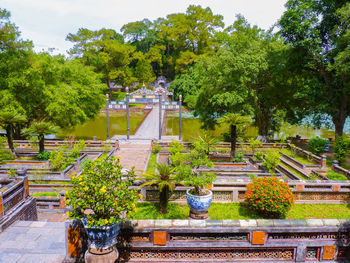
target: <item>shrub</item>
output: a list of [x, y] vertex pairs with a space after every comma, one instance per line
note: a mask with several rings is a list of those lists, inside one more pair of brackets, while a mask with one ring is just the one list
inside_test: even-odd
[[310, 139], [309, 139], [308, 143], [308, 147], [309, 149], [313, 154], [320, 155], [323, 153], [325, 148], [328, 144], [328, 140], [325, 140], [319, 137], [314, 137]]
[[157, 154], [160, 152], [161, 148], [160, 144], [159, 143], [155, 143], [153, 144], [152, 153]]
[[241, 152], [236, 152], [236, 155], [234, 159], [233, 158], [233, 162], [238, 162], [238, 163], [243, 161], [244, 154]]
[[74, 162], [74, 159], [72, 157], [68, 156], [65, 154], [65, 150], [63, 148], [59, 148], [59, 149], [52, 151], [50, 155], [49, 159], [51, 166], [52, 169], [58, 171], [62, 171], [67, 167]]
[[330, 180], [348, 180], [348, 179], [345, 175], [337, 173], [332, 171], [332, 172], [327, 173], [326, 177], [327, 176]]
[[37, 155], [37, 159], [41, 160], [46, 161], [50, 158], [50, 152], [49, 152], [46, 151], [42, 152]]
[[256, 151], [259, 146], [260, 146], [261, 142], [260, 140], [254, 140], [252, 137], [249, 141], [250, 147], [252, 151], [253, 157], [254, 157]]
[[337, 136], [335, 142], [333, 152], [340, 165], [342, 165], [345, 161], [346, 157], [347, 149], [346, 141], [345, 141], [343, 136]]
[[268, 154], [265, 155], [265, 159], [263, 163], [263, 167], [267, 169], [270, 173], [274, 173], [275, 171], [275, 170], [280, 163], [280, 155], [278, 151], [276, 150], [272, 150], [266, 153]]
[[7, 141], [5, 137], [0, 136], [0, 163], [2, 163], [2, 161], [6, 160], [10, 160], [14, 159], [14, 157], [10, 151], [8, 150], [6, 150], [6, 141]]
[[85, 147], [85, 141], [83, 140], [79, 140], [78, 143], [74, 144], [74, 145], [71, 151], [70, 152], [70, 156], [74, 159], [78, 159], [80, 157], [81, 151], [85, 149], [86, 145]]
[[259, 161], [263, 160], [264, 154], [262, 151], [258, 151], [255, 156], [255, 158], [254, 156], [255, 160]]
[[[73, 188], [66, 194], [67, 204], [71, 206], [72, 210], [69, 214], [70, 218], [75, 218], [79, 219], [85, 217], [89, 226], [94, 226], [98, 227], [122, 222], [126, 220], [129, 213], [135, 211], [138, 199], [137, 194], [137, 190], [131, 188], [133, 184], [135, 177], [133, 170], [129, 171], [124, 177], [122, 173], [122, 166], [120, 165], [119, 158], [109, 157], [106, 154], [94, 161], [88, 162], [85, 167], [80, 176], [73, 176], [72, 179]], [[86, 210], [91, 210], [91, 214], [83, 215]]]
[[295, 199], [291, 189], [289, 188], [288, 184], [274, 177], [264, 177], [255, 179], [247, 185], [247, 191], [245, 195], [245, 202], [248, 207], [254, 211], [268, 218], [285, 218], [286, 214], [290, 210], [294, 203]]

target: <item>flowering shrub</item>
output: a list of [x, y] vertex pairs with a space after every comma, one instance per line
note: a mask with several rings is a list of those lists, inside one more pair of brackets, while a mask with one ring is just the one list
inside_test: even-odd
[[[133, 185], [135, 177], [133, 170], [129, 171], [125, 178], [122, 174], [122, 167], [119, 162], [119, 158], [109, 157], [105, 154], [96, 160], [86, 163], [85, 167], [80, 176], [73, 176], [72, 181], [73, 187], [66, 195], [68, 205], [73, 209], [69, 214], [70, 218], [78, 218], [76, 219], [86, 218], [89, 227], [94, 226], [98, 227], [121, 222], [127, 219], [129, 213], [135, 211], [138, 198], [137, 194], [137, 190], [129, 188]], [[87, 211], [90, 211], [86, 216]]]
[[258, 213], [266, 217], [271, 218], [284, 218], [294, 203], [295, 199], [293, 194], [291, 190], [287, 184], [274, 177], [265, 177], [261, 178], [254, 179], [251, 183], [247, 185], [247, 191], [245, 195], [245, 201], [248, 207]]

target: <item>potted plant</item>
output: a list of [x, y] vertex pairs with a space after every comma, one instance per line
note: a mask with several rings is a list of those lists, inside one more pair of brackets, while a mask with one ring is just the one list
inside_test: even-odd
[[89, 248], [98, 249], [108, 249], [117, 243], [117, 236], [120, 230], [120, 224], [127, 219], [129, 213], [134, 211], [136, 207], [136, 203], [138, 199], [137, 190], [129, 188], [133, 185], [135, 177], [133, 170], [124, 175], [122, 173], [122, 168], [118, 158], [102, 155], [98, 160], [87, 162], [80, 176], [73, 176], [72, 179], [73, 188], [66, 194], [67, 204], [71, 207], [70, 218], [81, 219], [87, 231]]
[[208, 149], [201, 142], [200, 140], [196, 140], [193, 144], [194, 148], [187, 154], [182, 154], [182, 161], [180, 161], [176, 167], [176, 172], [178, 176], [179, 180], [181, 180], [185, 186], [192, 186], [193, 188], [187, 190], [187, 202], [190, 208], [190, 216], [193, 218], [207, 218], [209, 212], [207, 212], [212, 200], [212, 191], [206, 188], [206, 186], [211, 186], [213, 182], [216, 178], [215, 174], [203, 171], [202, 168], [209, 168], [213, 166], [212, 162], [209, 159], [206, 150]]

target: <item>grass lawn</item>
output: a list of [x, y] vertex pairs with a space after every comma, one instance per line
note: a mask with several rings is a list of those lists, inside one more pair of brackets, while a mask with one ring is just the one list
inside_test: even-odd
[[30, 196], [37, 197], [58, 197], [58, 193], [54, 192], [38, 192], [33, 194]]
[[157, 155], [157, 153], [154, 153], [152, 152], [149, 160], [147, 169], [147, 173], [153, 173], [155, 170]]
[[309, 160], [298, 155], [296, 155], [294, 156], [293, 152], [289, 149], [282, 149], [281, 152], [288, 155], [301, 163], [307, 165], [315, 165], [316, 163], [312, 161], [309, 161]]
[[[296, 204], [287, 215], [286, 219], [350, 219], [350, 204]], [[187, 219], [189, 215], [189, 208], [186, 204], [182, 205], [175, 203], [169, 203], [169, 213], [162, 215], [159, 214], [159, 207], [158, 203], [145, 202], [137, 204], [137, 211], [134, 219]], [[218, 220], [225, 219], [262, 219], [263, 217], [249, 211], [246, 207], [242, 206], [238, 203], [212, 203], [209, 209], [209, 213], [210, 219]]]

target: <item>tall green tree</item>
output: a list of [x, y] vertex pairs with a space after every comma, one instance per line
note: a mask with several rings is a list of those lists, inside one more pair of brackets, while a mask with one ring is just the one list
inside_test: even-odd
[[303, 92], [306, 99], [303, 105], [299, 109], [302, 114], [315, 113], [328, 114], [332, 119], [335, 129], [336, 135], [342, 135], [345, 121], [350, 112], [350, 104], [349, 102], [350, 90], [348, 82], [348, 72], [342, 70], [346, 68], [346, 52], [348, 45], [346, 38], [349, 27], [348, 23], [346, 27], [347, 18], [345, 6], [348, 0], [289, 0], [286, 4], [286, 10], [279, 22], [281, 29], [280, 33], [284, 38], [293, 48], [294, 55], [290, 57], [289, 62], [295, 73], [304, 76], [304, 88]]
[[255, 26], [251, 27], [243, 17], [239, 16], [237, 21], [217, 37], [223, 45], [216, 53], [202, 56], [194, 68], [202, 71], [202, 77], [198, 84], [200, 88], [197, 94], [195, 112], [206, 126], [212, 127], [218, 123], [218, 118], [228, 112], [246, 115], [252, 115], [258, 128], [259, 134], [266, 138], [274, 131], [279, 129], [281, 111], [295, 103], [294, 97], [296, 78], [285, 69], [285, 62], [289, 53], [288, 49], [278, 37], [272, 33], [263, 31]]

